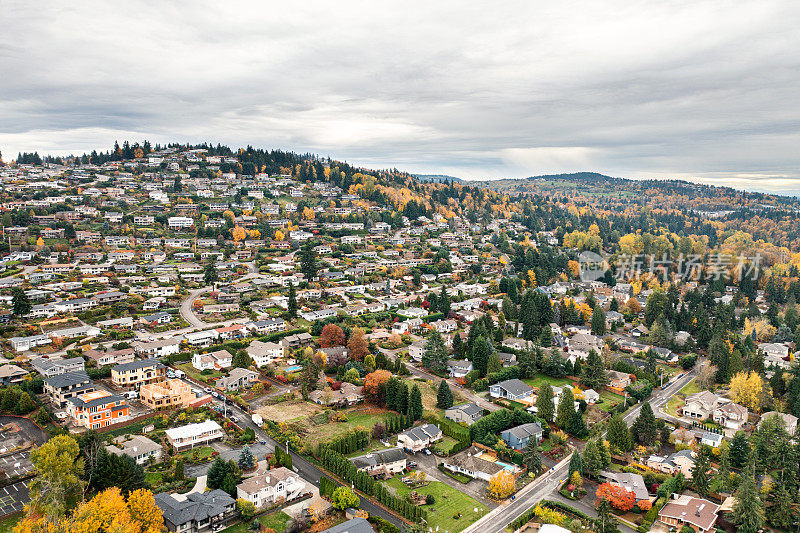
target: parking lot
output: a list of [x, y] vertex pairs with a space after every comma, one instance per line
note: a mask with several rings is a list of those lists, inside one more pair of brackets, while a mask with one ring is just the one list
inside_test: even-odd
[[6, 516], [13, 513], [21, 511], [26, 503], [30, 500], [28, 486], [31, 480], [26, 480], [6, 487], [0, 488], [0, 516]]
[[18, 452], [0, 457], [0, 470], [4, 471], [7, 477], [22, 476], [27, 475], [33, 468], [32, 464], [30, 460], [28, 451]]

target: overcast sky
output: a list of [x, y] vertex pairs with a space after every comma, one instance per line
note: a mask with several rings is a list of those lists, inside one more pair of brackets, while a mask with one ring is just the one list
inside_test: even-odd
[[800, 190], [800, 128], [800, 3], [794, 0], [721, 1], [477, 2], [347, 2], [201, 2], [155, 1], [42, 3], [9, 0], [2, 3], [0, 42], [0, 149], [8, 161], [20, 151], [63, 154], [110, 148], [116, 139], [221, 143], [308, 151], [378, 168], [396, 167], [414, 172], [447, 174], [467, 178], [522, 177], [545, 173], [590, 170], [625, 177], [678, 177], [759, 189]]

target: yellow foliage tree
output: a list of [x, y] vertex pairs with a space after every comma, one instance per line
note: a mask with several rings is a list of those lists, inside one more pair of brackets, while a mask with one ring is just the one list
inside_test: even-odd
[[245, 239], [246, 235], [245, 229], [239, 226], [236, 226], [233, 230], [232, 234], [234, 241], [238, 243], [239, 242]]
[[313, 210], [309, 207], [305, 207], [302, 212], [302, 217], [307, 220], [312, 220], [315, 218], [315, 214]]
[[763, 385], [762, 378], [755, 372], [746, 372], [742, 371], [734, 375], [730, 383], [730, 391], [732, 399], [737, 403], [744, 406], [753, 411], [757, 411], [760, 406], [760, 398], [763, 391]]
[[40, 236], [39, 236], [36, 242], [36, 245], [41, 247], [42, 246], [44, 245], [44, 241], [42, 237]]
[[490, 478], [488, 492], [494, 497], [498, 499], [505, 499], [514, 493], [516, 489], [516, 483], [513, 475], [508, 470], [501, 470]]
[[276, 241], [283, 241], [285, 237], [284, 233], [280, 230], [276, 230], [274, 237]]

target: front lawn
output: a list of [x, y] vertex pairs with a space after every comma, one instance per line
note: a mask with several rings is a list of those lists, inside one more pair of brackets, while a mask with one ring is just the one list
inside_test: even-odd
[[205, 374], [193, 367], [192, 363], [190, 362], [175, 366], [177, 368], [184, 371], [191, 378], [201, 383], [206, 383], [213, 386], [217, 378], [222, 377], [224, 374], [218, 371], [212, 371], [211, 373]]
[[[421, 506], [428, 514], [428, 526], [434, 530], [456, 533], [461, 531], [477, 520], [488, 511], [483, 505], [471, 497], [441, 482], [434, 481], [423, 487], [412, 489], [406, 486], [398, 475], [384, 483], [399, 497], [404, 497], [415, 489], [418, 494], [433, 495], [435, 499], [435, 504]], [[461, 518], [454, 518], [460, 513]], [[478, 512], [473, 511], [477, 508]]]
[[608, 412], [615, 406], [623, 403], [625, 399], [623, 396], [616, 393], [604, 390], [600, 394], [600, 401], [595, 405], [602, 410]]

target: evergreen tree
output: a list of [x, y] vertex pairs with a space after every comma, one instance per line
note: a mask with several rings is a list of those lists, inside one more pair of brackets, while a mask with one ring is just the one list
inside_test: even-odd
[[255, 458], [249, 447], [246, 444], [240, 453], [238, 461], [238, 465], [240, 469], [244, 471], [248, 471], [254, 468], [256, 463]]
[[297, 314], [297, 307], [296, 290], [293, 283], [289, 282], [288, 295], [288, 316], [291, 318], [296, 318]]
[[437, 395], [437, 407], [441, 409], [447, 409], [453, 406], [454, 400], [452, 392], [446, 380], [442, 379], [439, 384]]
[[462, 355], [462, 351], [463, 349], [461, 336], [457, 330], [452, 341], [453, 357], [456, 359], [460, 359]]
[[750, 460], [747, 467], [743, 472], [741, 481], [738, 489], [735, 494], [735, 502], [733, 508], [732, 519], [733, 523], [737, 524], [737, 531], [743, 533], [756, 533], [761, 529], [764, 524], [764, 506], [759, 494], [755, 478], [755, 464], [754, 460]]
[[247, 350], [238, 350], [232, 359], [232, 367], [237, 368], [249, 368], [253, 363], [252, 359], [246, 351]]
[[727, 442], [723, 442], [720, 448], [717, 472], [714, 477], [712, 487], [714, 492], [728, 491], [730, 483], [730, 447]]
[[791, 494], [787, 489], [784, 484], [779, 484], [774, 493], [773, 502], [769, 510], [769, 523], [774, 526], [787, 531], [793, 525], [794, 519], [793, 502]]
[[423, 410], [421, 392], [418, 386], [414, 384], [411, 390], [409, 408], [408, 414], [414, 422], [422, 418]]
[[300, 256], [300, 269], [304, 276], [306, 282], [311, 282], [314, 277], [316, 277], [318, 270], [317, 257], [313, 247], [313, 244], [310, 240], [305, 242], [301, 249]]
[[398, 392], [397, 411], [403, 415], [407, 415], [408, 413], [410, 403], [409, 398], [409, 390], [407, 384], [404, 382], [400, 382], [400, 387]]
[[485, 376], [487, 372], [488, 363], [491, 352], [491, 347], [488, 341], [483, 336], [479, 336], [475, 342], [475, 345], [473, 349], [473, 356], [472, 360], [474, 369], [478, 372], [481, 377]]
[[219, 278], [216, 267], [214, 262], [209, 262], [206, 266], [204, 272], [204, 281], [205, 285], [211, 285], [217, 282]]
[[608, 383], [608, 379], [604, 367], [602, 359], [595, 349], [590, 349], [585, 365], [582, 371], [581, 382], [585, 387], [600, 391]]
[[580, 439], [582, 439], [588, 436], [588, 430], [586, 426], [581, 412], [579, 411], [574, 411], [570, 420], [567, 427], [567, 432], [572, 435]]
[[606, 316], [604, 311], [600, 306], [596, 306], [593, 311], [591, 319], [591, 329], [592, 333], [596, 335], [601, 336], [605, 335], [606, 331]]
[[492, 352], [489, 358], [487, 368], [487, 375], [492, 374], [498, 372], [502, 369], [502, 365], [499, 356], [496, 352]]
[[555, 423], [561, 429], [567, 430], [568, 426], [572, 419], [575, 412], [574, 405], [574, 396], [571, 387], [565, 385], [559, 398]]
[[627, 452], [631, 450], [633, 446], [632, 438], [628, 427], [619, 413], [615, 413], [609, 421], [607, 428], [607, 438], [611, 445], [621, 452]]
[[703, 498], [707, 498], [710, 492], [710, 481], [708, 473], [711, 467], [709, 455], [710, 451], [707, 446], [702, 446], [695, 460], [695, 463], [692, 470], [692, 483], [695, 491]]
[[548, 423], [554, 421], [555, 410], [552, 387], [546, 382], [540, 387], [536, 403], [538, 417], [540, 418]]
[[619, 531], [616, 520], [611, 513], [610, 503], [606, 498], [602, 498], [598, 501], [597, 512], [598, 517], [596, 521], [596, 525], [598, 533], [618, 533]]
[[[227, 462], [219, 456], [218, 456], [212, 464], [207, 473], [207, 486], [212, 489], [222, 488], [224, 479], [228, 472]], [[277, 457], [277, 450], [280, 448], [276, 448], [276, 459]]]
[[581, 475], [583, 475], [583, 465], [581, 455], [577, 451], [572, 454], [569, 464], [569, 473], [568, 478], [570, 478], [574, 472], [578, 472]]
[[444, 373], [447, 369], [447, 363], [449, 359], [445, 343], [441, 335], [437, 329], [433, 328], [428, 334], [421, 362], [423, 366], [437, 373]]
[[538, 449], [538, 445], [535, 439], [530, 439], [525, 447], [522, 451], [523, 461], [529, 472], [536, 474], [542, 470], [542, 460]]
[[649, 403], [645, 401], [638, 416], [631, 428], [631, 433], [634, 441], [639, 444], [646, 445], [651, 445], [656, 442], [658, 434], [656, 422], [653, 410]]
[[28, 297], [21, 287], [14, 287], [12, 290], [12, 304], [13, 314], [17, 317], [24, 317], [30, 312], [32, 305]]
[[747, 463], [750, 453], [750, 445], [748, 439], [743, 431], [738, 431], [734, 436], [730, 444], [730, 464], [735, 468], [743, 468]]
[[385, 393], [387, 408], [394, 411], [399, 411], [398, 406], [398, 397], [400, 389], [400, 382], [397, 378], [393, 377], [389, 379], [386, 385], [386, 393]]

